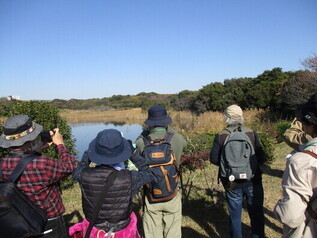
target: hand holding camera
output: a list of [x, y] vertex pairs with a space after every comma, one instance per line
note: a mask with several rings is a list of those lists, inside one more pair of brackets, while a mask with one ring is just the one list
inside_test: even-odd
[[59, 133], [59, 128], [55, 128], [54, 130], [50, 132], [52, 139], [52, 141], [55, 145], [64, 144], [62, 134]]
[[63, 144], [64, 144], [62, 135], [59, 133], [59, 129], [57, 128], [50, 131], [48, 129], [47, 131], [43, 131], [40, 133], [41, 141], [50, 145], [52, 143], [56, 145]]

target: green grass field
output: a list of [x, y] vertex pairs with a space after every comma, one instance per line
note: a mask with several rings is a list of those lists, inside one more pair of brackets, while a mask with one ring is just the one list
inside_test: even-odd
[[[189, 181], [187, 186], [184, 192], [188, 192], [190, 186], [191, 189], [189, 195], [188, 200], [183, 202], [183, 222], [182, 227], [183, 237], [229, 237], [228, 226], [228, 213], [225, 201], [222, 185], [217, 183], [217, 167], [208, 162], [205, 167], [194, 172], [187, 172], [183, 174], [184, 185]], [[282, 231], [282, 226], [274, 217], [273, 210], [276, 203], [281, 195], [281, 179], [285, 165], [285, 156], [292, 150], [285, 143], [275, 144], [275, 153], [276, 161], [271, 165], [263, 168], [264, 203], [264, 207], [266, 222], [265, 232], [267, 237], [281, 237]], [[66, 209], [65, 216], [68, 226], [82, 220], [83, 216], [81, 205], [81, 192], [77, 182], [73, 188], [63, 191], [63, 199]], [[251, 232], [249, 218], [246, 209], [244, 208], [242, 216], [243, 229], [244, 237], [251, 237]], [[134, 199], [135, 203], [135, 211], [142, 216], [141, 203], [141, 199], [138, 197]], [[139, 221], [139, 230], [142, 232], [141, 218]]]

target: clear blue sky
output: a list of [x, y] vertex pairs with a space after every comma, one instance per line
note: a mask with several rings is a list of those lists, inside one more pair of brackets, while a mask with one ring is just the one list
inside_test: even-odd
[[197, 90], [212, 82], [221, 82], [225, 79], [241, 77], [255, 77], [265, 70], [280, 67], [285, 71], [295, 71], [303, 68], [300, 61], [317, 53], [317, 0], [150, 0], [0, 0], [0, 96], [17, 95], [25, 100], [34, 99], [65, 99], [76, 98], [81, 99], [109, 97], [113, 95], [134, 95], [140, 92], [177, 93], [183, 90]]

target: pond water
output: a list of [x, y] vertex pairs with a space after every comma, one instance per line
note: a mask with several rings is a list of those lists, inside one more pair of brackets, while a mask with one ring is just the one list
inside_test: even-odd
[[77, 158], [80, 160], [84, 152], [88, 147], [90, 142], [96, 137], [99, 132], [105, 129], [116, 129], [121, 132], [126, 139], [130, 139], [133, 143], [142, 131], [142, 126], [138, 124], [129, 125], [123, 124], [125, 125], [119, 125], [111, 123], [81, 123], [79, 124], [69, 124], [70, 128], [71, 126], [73, 136], [76, 140], [75, 145], [76, 145], [76, 149], [78, 152]]

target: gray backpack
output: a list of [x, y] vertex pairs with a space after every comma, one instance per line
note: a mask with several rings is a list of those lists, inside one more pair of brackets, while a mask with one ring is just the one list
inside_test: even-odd
[[252, 143], [250, 139], [246, 134], [246, 127], [239, 127], [235, 129], [233, 128], [226, 128], [230, 133], [225, 140], [223, 146], [221, 154], [220, 163], [220, 176], [227, 178], [231, 182], [232, 182], [238, 179], [241, 180], [250, 180], [254, 175], [257, 168], [257, 160], [254, 148]]

